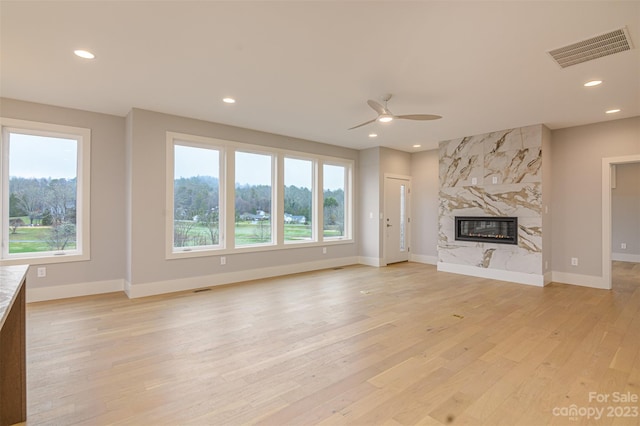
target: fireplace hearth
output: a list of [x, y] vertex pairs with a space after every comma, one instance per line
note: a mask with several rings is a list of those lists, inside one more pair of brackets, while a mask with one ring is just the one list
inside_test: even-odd
[[518, 241], [517, 235], [518, 231], [518, 222], [517, 217], [485, 217], [455, 216], [455, 240], [466, 241], [495, 243], [516, 245]]

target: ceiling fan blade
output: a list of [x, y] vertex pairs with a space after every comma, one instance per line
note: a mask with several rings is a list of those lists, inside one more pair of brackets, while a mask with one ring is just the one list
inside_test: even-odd
[[394, 117], [401, 119], [418, 120], [436, 120], [442, 118], [442, 117], [438, 115], [422, 114], [411, 114], [407, 115], [399, 115]]
[[370, 120], [355, 126], [348, 129], [349, 130], [355, 129], [374, 122], [377, 120], [375, 119], [371, 119], [373, 120]]
[[370, 107], [376, 111], [379, 115], [386, 114], [390, 114], [389, 112], [384, 106], [377, 102], [373, 100], [368, 100], [367, 103]]

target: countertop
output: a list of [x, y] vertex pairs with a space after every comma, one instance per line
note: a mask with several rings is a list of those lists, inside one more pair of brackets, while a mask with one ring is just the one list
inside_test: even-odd
[[0, 266], [0, 329], [1, 329], [18, 294], [29, 266], [27, 265], [16, 265], [14, 266]]

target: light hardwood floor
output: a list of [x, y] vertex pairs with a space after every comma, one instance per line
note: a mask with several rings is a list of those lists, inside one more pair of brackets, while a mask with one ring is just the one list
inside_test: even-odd
[[[616, 263], [613, 291], [554, 284], [541, 288], [437, 272], [433, 266], [406, 262], [383, 268], [355, 266], [250, 282], [198, 292], [188, 292], [130, 300], [122, 293], [30, 304], [27, 309], [28, 381], [28, 425], [181, 424], [342, 425], [447, 425], [639, 424], [638, 402], [612, 402], [615, 393], [640, 396], [640, 264]], [[606, 408], [600, 420], [567, 417], [570, 406], [577, 409]], [[607, 404], [589, 400], [589, 392], [610, 396]]]

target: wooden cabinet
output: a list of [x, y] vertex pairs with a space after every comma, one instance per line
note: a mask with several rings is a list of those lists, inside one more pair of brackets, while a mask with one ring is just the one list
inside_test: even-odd
[[25, 299], [26, 286], [25, 281], [28, 266], [9, 266], [0, 268], [0, 426], [10, 425], [26, 421], [26, 378]]

